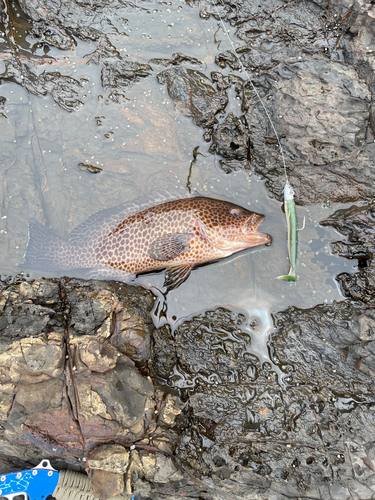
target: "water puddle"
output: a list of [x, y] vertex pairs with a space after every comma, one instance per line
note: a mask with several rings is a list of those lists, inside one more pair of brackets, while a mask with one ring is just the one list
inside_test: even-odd
[[[219, 306], [243, 314], [246, 319], [242, 329], [251, 339], [251, 345], [244, 353], [255, 355], [263, 365], [271, 361], [273, 370], [281, 377], [280, 368], [269, 357], [267, 339], [273, 328], [272, 313], [292, 305], [299, 308], [309, 308], [317, 304], [343, 300], [334, 277], [340, 272], [353, 272], [353, 263], [332, 254], [328, 245], [339, 237], [333, 229], [319, 226], [319, 222], [342, 205], [297, 207], [300, 224], [306, 217], [306, 227], [299, 234], [298, 281], [293, 285], [275, 279], [288, 271], [286, 224], [280, 203], [270, 196], [263, 180], [249, 172], [226, 174], [219, 166], [219, 158], [209, 152], [209, 145], [203, 138], [203, 131], [172, 102], [164, 86], [154, 76], [165, 67], [152, 61], [149, 76], [140, 78], [130, 86], [120, 81], [103, 86], [109, 66], [100, 67], [100, 42], [77, 40], [77, 48], [67, 51], [50, 48], [46, 54], [26, 32], [21, 54], [40, 61], [32, 68], [39, 76], [46, 72], [52, 80], [59, 74], [74, 80], [76, 92], [74, 104], [65, 98], [64, 106], [71, 106], [71, 113], [60, 106], [62, 97], [52, 90], [44, 96], [35, 95], [16, 83], [5, 81], [0, 85], [0, 95], [6, 99], [2, 110], [0, 148], [0, 180], [2, 188], [2, 202], [0, 218], [0, 272], [3, 277], [18, 274], [27, 242], [27, 224], [30, 217], [35, 218], [62, 236], [66, 236], [90, 215], [101, 209], [114, 206], [159, 188], [166, 189], [187, 187], [205, 196], [227, 200], [267, 216], [259, 228], [274, 238], [271, 247], [260, 247], [194, 270], [186, 283], [169, 294], [165, 304], [162, 292], [163, 272], [139, 276], [136, 282], [153, 290], [158, 295], [154, 317], [157, 327], [168, 323], [174, 332], [187, 319], [203, 311], [215, 310]], [[217, 22], [200, 20], [197, 11], [181, 1], [171, 5], [142, 4], [142, 14], [119, 9], [108, 26], [101, 26], [118, 54], [144, 65], [155, 59], [169, 59], [178, 51], [202, 62], [193, 66], [207, 75], [221, 68], [214, 64], [215, 57], [224, 47], [224, 40], [218, 49]], [[11, 53], [3, 38], [1, 44], [0, 73], [5, 73]], [[230, 92], [227, 111], [241, 115], [241, 101]], [[57, 276], [62, 274], [32, 271], [29, 278]], [[181, 386], [183, 377], [176, 366], [175, 387]], [[211, 375], [204, 383], [218, 383]], [[194, 163], [194, 150], [199, 152]]]

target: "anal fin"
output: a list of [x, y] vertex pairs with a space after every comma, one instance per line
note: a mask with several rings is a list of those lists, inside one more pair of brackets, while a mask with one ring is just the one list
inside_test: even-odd
[[110, 267], [105, 267], [107, 268], [95, 269], [97, 268], [91, 269], [86, 273], [87, 279], [102, 280], [117, 281], [129, 283], [135, 279], [135, 275], [131, 273], [114, 268]]
[[184, 264], [186, 265], [181, 265], [168, 268], [165, 275], [164, 286], [167, 287], [166, 293], [179, 287], [189, 276], [194, 265], [195, 264]]

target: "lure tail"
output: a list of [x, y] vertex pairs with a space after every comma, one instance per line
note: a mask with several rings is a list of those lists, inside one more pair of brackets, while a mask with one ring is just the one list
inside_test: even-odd
[[18, 267], [29, 270], [38, 270], [51, 271], [64, 269], [60, 257], [64, 250], [68, 253], [70, 245], [66, 240], [58, 236], [49, 229], [32, 218], [29, 222], [29, 237], [26, 251], [24, 255], [25, 262]]
[[287, 282], [295, 282], [296, 280], [295, 268], [291, 268], [289, 274], [287, 275], [283, 275], [276, 278]]

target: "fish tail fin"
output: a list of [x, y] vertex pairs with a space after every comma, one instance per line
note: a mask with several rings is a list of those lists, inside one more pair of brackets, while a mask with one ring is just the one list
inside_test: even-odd
[[18, 266], [21, 268], [31, 270], [42, 270], [47, 271], [60, 270], [66, 268], [60, 260], [59, 255], [62, 249], [70, 246], [66, 240], [58, 236], [52, 231], [34, 219], [30, 219], [29, 222], [28, 241], [26, 250], [24, 255], [25, 263]]
[[295, 268], [291, 268], [289, 272], [289, 274], [280, 276], [276, 278], [287, 282], [295, 282], [296, 280]]

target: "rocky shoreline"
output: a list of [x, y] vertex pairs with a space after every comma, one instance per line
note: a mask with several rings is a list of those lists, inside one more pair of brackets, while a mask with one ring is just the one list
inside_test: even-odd
[[[375, 269], [373, 259], [375, 244], [375, 119], [373, 103], [375, 88], [375, 6], [362, 0], [235, 2], [219, 1], [218, 10], [242, 42], [236, 51], [268, 107], [288, 159], [288, 173], [299, 205], [336, 202], [355, 203], [349, 208], [338, 210], [319, 223], [336, 228], [343, 240], [332, 242], [331, 252], [358, 262], [357, 272], [336, 276], [345, 300], [302, 310], [294, 307], [273, 314], [275, 330], [268, 342], [271, 363], [263, 363], [245, 349], [252, 339], [240, 328], [249, 320], [241, 314], [222, 308], [199, 313], [174, 329], [154, 326], [151, 315], [155, 298], [150, 291], [124, 284], [66, 278], [27, 280], [20, 276], [0, 283], [0, 464], [2, 473], [33, 467], [44, 457], [55, 467], [89, 473], [94, 494], [102, 500], [115, 497], [160, 500], [186, 498], [210, 500], [275, 500], [298, 499], [367, 500], [375, 498]], [[196, 68], [199, 61], [178, 52], [166, 60], [139, 62], [121, 56], [105, 33], [101, 33], [94, 18], [106, 19], [120, 6], [141, 11], [149, 7], [143, 2], [92, 2], [92, 11], [86, 3], [73, 0], [59, 4], [45, 0], [20, 0], [19, 4], [30, 20], [33, 36], [43, 44], [70, 51], [75, 45], [75, 38], [101, 42], [87, 61], [100, 67], [103, 98], [125, 103], [127, 89], [147, 78], [157, 78], [181, 114], [192, 118], [228, 176], [242, 169], [265, 177], [269, 191], [281, 201], [284, 178], [278, 146], [261, 106], [246, 80], [235, 74], [223, 74], [222, 68], [239, 69], [234, 53], [224, 50], [216, 58], [217, 71], [206, 74]], [[49, 94], [62, 109], [72, 113], [84, 101], [82, 84], [53, 70], [37, 71], [37, 61], [15, 52], [9, 54], [0, 81], [21, 84], [36, 96]], [[189, 2], [203, 19], [219, 18], [211, 1]], [[229, 90], [241, 100], [241, 116], [226, 111]], [[4, 118], [5, 100], [0, 97], [0, 120]]]

